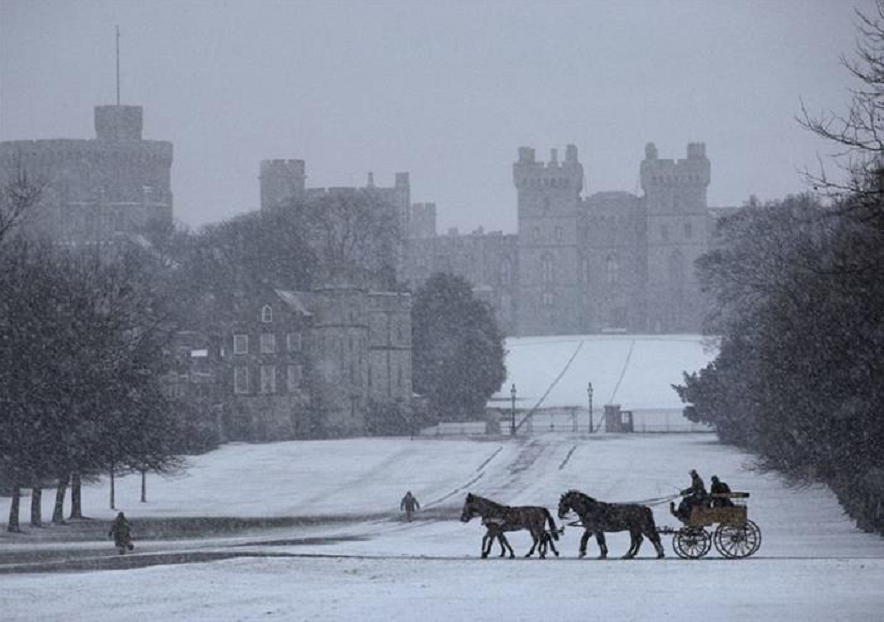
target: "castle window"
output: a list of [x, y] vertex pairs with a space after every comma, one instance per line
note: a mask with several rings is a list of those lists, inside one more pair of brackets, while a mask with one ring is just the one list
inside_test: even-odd
[[234, 339], [233, 346], [234, 354], [248, 354], [248, 335], [238, 334], [234, 335]]
[[289, 393], [294, 392], [300, 389], [302, 377], [302, 369], [300, 365], [289, 365], [287, 368], [287, 386]]
[[276, 392], [276, 367], [271, 365], [262, 365], [260, 368], [260, 392], [266, 394], [272, 394]]
[[669, 241], [669, 226], [666, 224], [662, 224], [660, 230], [662, 239], [665, 241]]
[[262, 308], [261, 317], [261, 321], [264, 323], [268, 323], [272, 322], [272, 308], [270, 305], [266, 305]]
[[296, 352], [302, 350], [302, 336], [300, 332], [293, 333], [287, 333], [287, 348], [289, 352]]
[[587, 285], [590, 281], [590, 270], [589, 261], [587, 258], [583, 258], [581, 262], [581, 281]]
[[550, 200], [547, 196], [543, 200], [543, 211], [544, 215], [548, 214], [550, 210]]
[[606, 282], [610, 284], [616, 284], [619, 280], [619, 263], [616, 255], [611, 254], [607, 256], [605, 263], [606, 271]]
[[554, 236], [555, 234], [555, 239], [557, 242], [561, 242], [563, 237], [563, 231], [562, 227], [555, 227]]
[[276, 354], [276, 344], [275, 335], [271, 333], [262, 333], [259, 338], [259, 348], [261, 354]]
[[546, 252], [541, 259], [541, 273], [542, 283], [549, 284], [554, 282], [554, 263], [552, 255]]
[[688, 222], [684, 224], [684, 234], [686, 238], [691, 238], [692, 236], [692, 224]]
[[550, 307], [554, 305], [555, 299], [553, 292], [549, 291], [545, 291], [542, 295], [542, 304], [546, 307]]
[[538, 227], [534, 227], [532, 230], [532, 241], [536, 243], [537, 242], [539, 241], [540, 236], [540, 232]]
[[681, 204], [680, 197], [676, 195], [673, 195], [672, 200], [672, 207], [673, 211], [680, 211], [681, 207]]
[[249, 381], [248, 368], [246, 367], [238, 366], [234, 368], [234, 394], [247, 394], [249, 391]]

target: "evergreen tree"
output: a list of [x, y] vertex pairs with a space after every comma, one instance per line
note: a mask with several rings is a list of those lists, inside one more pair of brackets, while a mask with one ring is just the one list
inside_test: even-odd
[[416, 292], [412, 311], [413, 349], [413, 374], [415, 391], [427, 397], [432, 416], [437, 420], [464, 420], [481, 416], [488, 400], [502, 385], [506, 376], [503, 336], [495, 321], [490, 306], [474, 297], [469, 283], [461, 277], [437, 272]]

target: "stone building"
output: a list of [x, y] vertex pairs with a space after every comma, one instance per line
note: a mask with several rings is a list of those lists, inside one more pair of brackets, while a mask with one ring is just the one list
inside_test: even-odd
[[170, 182], [173, 148], [171, 142], [142, 139], [143, 112], [140, 106], [108, 105], [95, 107], [94, 118], [96, 138], [4, 141], [0, 143], [0, 180], [9, 180], [20, 170], [44, 186], [41, 202], [22, 222], [22, 232], [61, 243], [77, 245], [109, 242], [121, 234], [137, 232], [153, 220], [170, 225], [173, 217], [173, 203]]
[[366, 415], [371, 404], [407, 409], [411, 401], [411, 300], [408, 294], [376, 291], [340, 280], [306, 292], [284, 291], [267, 287], [241, 306], [239, 318], [224, 336], [221, 351], [225, 435], [229, 440], [275, 440], [293, 438], [335, 437], [360, 435], [366, 432]]
[[693, 266], [696, 259], [708, 249], [715, 217], [706, 200], [711, 168], [702, 143], [689, 143], [685, 160], [659, 159], [656, 147], [650, 142], [640, 166], [642, 194], [605, 191], [584, 195], [584, 172], [575, 146], [568, 145], [562, 161], [554, 148], [548, 162], [537, 161], [534, 149], [521, 147], [512, 171], [517, 193], [518, 234], [510, 235], [477, 231], [464, 235], [452, 230], [445, 235], [435, 234], [435, 204], [414, 205], [403, 278], [415, 289], [434, 271], [451, 272], [468, 278], [479, 295], [491, 304], [504, 331], [511, 335], [553, 335], [606, 332], [672, 333], [700, 331], [705, 305]]

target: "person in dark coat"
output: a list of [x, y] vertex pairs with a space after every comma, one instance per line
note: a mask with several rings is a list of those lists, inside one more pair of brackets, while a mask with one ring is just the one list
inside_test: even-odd
[[108, 535], [113, 538], [115, 546], [121, 555], [134, 549], [134, 545], [131, 541], [131, 533], [130, 524], [123, 512], [119, 512], [112, 525]]
[[710, 492], [712, 496], [712, 500], [711, 503], [712, 507], [730, 507], [734, 505], [732, 501], [728, 498], [720, 497], [716, 497], [717, 494], [731, 493], [731, 490], [727, 484], [719, 479], [717, 475], [713, 475], [711, 481]]
[[413, 513], [420, 508], [420, 505], [417, 499], [412, 494], [409, 489], [401, 501], [400, 506], [400, 510], [404, 510], [406, 514], [406, 521], [411, 522]]
[[691, 486], [679, 492], [684, 497], [676, 511], [674, 503], [670, 503], [670, 510], [673, 515], [684, 523], [687, 523], [694, 507], [704, 505], [708, 502], [708, 494], [705, 488], [705, 483], [694, 468], [689, 473], [691, 477]]

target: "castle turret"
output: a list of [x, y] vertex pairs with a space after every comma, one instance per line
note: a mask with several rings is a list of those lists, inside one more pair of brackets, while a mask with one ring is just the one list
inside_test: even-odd
[[106, 105], [94, 107], [94, 121], [97, 140], [142, 140], [143, 111], [141, 106], [127, 105]]
[[519, 288], [518, 333], [524, 335], [547, 334], [567, 334], [578, 330], [577, 249], [577, 224], [580, 196], [583, 186], [583, 167], [579, 161], [576, 145], [567, 145], [564, 162], [559, 162], [557, 150], [552, 149], [549, 163], [536, 161], [534, 149], [525, 146], [518, 150], [519, 158], [513, 165], [514, 181], [518, 195], [519, 253]]
[[304, 160], [292, 159], [288, 160], [278, 159], [262, 160], [260, 164], [260, 197], [262, 210], [271, 210], [286, 206], [294, 198], [304, 193], [306, 176]]
[[686, 152], [687, 158], [681, 160], [659, 159], [654, 143], [646, 145], [645, 159], [641, 164], [641, 180], [647, 217], [647, 291], [648, 329], [655, 332], [679, 332], [700, 326], [704, 305], [694, 267], [696, 261], [707, 249], [707, 188], [711, 179], [711, 164], [707, 157], [704, 143], [688, 143]]

